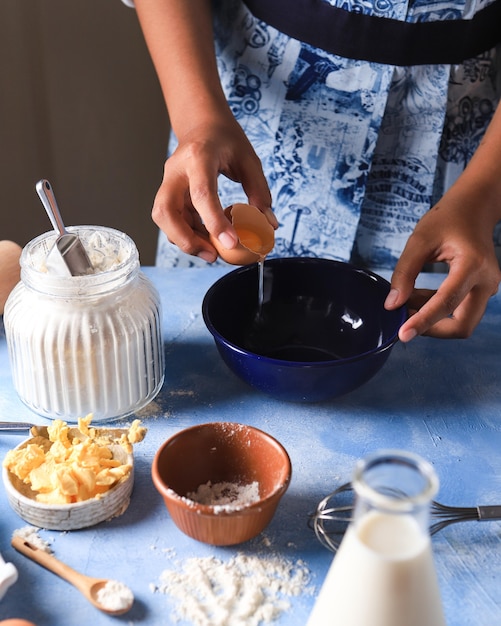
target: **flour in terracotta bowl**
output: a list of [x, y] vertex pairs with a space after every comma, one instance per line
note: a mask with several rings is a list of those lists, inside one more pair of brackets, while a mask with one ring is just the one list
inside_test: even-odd
[[247, 484], [243, 484], [225, 481], [215, 483], [209, 482], [199, 485], [196, 491], [187, 494], [187, 498], [192, 501], [200, 504], [213, 506], [215, 513], [242, 509], [259, 500], [259, 485], [257, 481]]

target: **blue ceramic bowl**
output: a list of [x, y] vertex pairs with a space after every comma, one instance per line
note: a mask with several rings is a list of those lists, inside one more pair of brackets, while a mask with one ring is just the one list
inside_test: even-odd
[[235, 374], [255, 388], [276, 398], [298, 402], [317, 402], [336, 397], [356, 389], [376, 374], [386, 361], [398, 336], [398, 331], [407, 315], [405, 307], [392, 311], [384, 310], [384, 301], [390, 287], [388, 281], [371, 272], [345, 263], [323, 259], [298, 257], [266, 260], [264, 266], [262, 307], [259, 306], [259, 266], [255, 264], [239, 268], [223, 276], [206, 293], [202, 306], [203, 318], [224, 361]]

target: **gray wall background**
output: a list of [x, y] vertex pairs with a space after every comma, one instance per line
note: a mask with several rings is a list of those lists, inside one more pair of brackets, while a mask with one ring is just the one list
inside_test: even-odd
[[154, 264], [157, 232], [150, 215], [154, 195], [161, 180], [169, 129], [162, 96], [134, 11], [126, 7], [118, 0], [0, 0], [0, 239], [12, 239], [23, 245], [35, 236], [52, 228], [35, 191], [36, 180], [47, 178], [53, 185], [63, 218], [67, 224], [97, 224], [114, 227], [127, 232], [137, 243], [142, 264]]

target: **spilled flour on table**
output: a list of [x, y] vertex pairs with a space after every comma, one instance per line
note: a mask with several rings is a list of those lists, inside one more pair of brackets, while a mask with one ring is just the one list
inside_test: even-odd
[[34, 526], [24, 526], [24, 527], [14, 530], [13, 535], [19, 537], [23, 540], [28, 542], [32, 546], [39, 550], [47, 553], [48, 554], [52, 554], [53, 551], [49, 542], [43, 539], [39, 534], [39, 528]]
[[311, 574], [302, 560], [293, 562], [281, 556], [271, 556], [263, 557], [239, 553], [226, 562], [213, 556], [185, 559], [180, 570], [166, 570], [162, 572], [159, 583], [151, 589], [170, 596], [176, 600], [176, 607], [171, 616], [177, 623], [183, 619], [196, 626], [257, 626], [272, 622], [291, 607], [290, 598], [305, 592], [313, 592], [307, 587]]

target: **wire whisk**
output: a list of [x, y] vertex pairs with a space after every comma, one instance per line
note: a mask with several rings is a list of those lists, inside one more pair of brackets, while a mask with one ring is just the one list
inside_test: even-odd
[[[342, 537], [348, 525], [353, 519], [352, 515], [354, 506], [353, 488], [351, 483], [345, 483], [333, 491], [320, 501], [314, 513], [310, 514], [309, 525], [315, 532], [318, 539], [325, 547], [334, 552], [338, 549]], [[430, 517], [432, 522], [428, 528], [432, 536], [451, 524], [468, 521], [501, 521], [501, 505], [492, 505], [469, 507], [448, 506], [432, 500], [430, 508]]]

